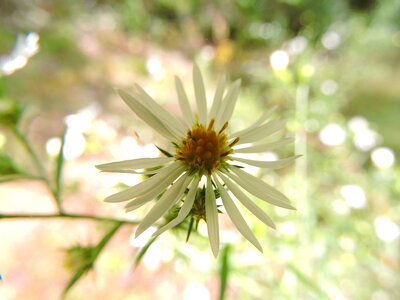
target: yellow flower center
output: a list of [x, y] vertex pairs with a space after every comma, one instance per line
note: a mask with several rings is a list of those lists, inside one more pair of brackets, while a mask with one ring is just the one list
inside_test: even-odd
[[227, 136], [224, 132], [228, 125], [227, 121], [218, 133], [214, 129], [214, 119], [212, 119], [207, 127], [204, 125], [196, 123], [188, 132], [186, 137], [178, 147], [175, 157], [176, 159], [181, 161], [186, 164], [190, 171], [197, 172], [210, 175], [215, 170], [219, 169], [223, 163], [227, 160], [229, 154], [232, 153], [232, 146], [238, 142], [239, 138], [237, 138], [229, 144]]

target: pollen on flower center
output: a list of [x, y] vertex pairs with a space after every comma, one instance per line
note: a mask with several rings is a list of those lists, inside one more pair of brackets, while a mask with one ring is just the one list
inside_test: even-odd
[[175, 158], [183, 162], [188, 166], [190, 170], [199, 172], [202, 174], [210, 174], [215, 170], [216, 170], [227, 160], [227, 156], [232, 152], [232, 146], [238, 142], [238, 138], [228, 145], [228, 137], [224, 132], [228, 125], [227, 121], [218, 133], [214, 128], [214, 119], [212, 119], [207, 128], [205, 125], [196, 123], [188, 132], [186, 137], [179, 146], [176, 153]]

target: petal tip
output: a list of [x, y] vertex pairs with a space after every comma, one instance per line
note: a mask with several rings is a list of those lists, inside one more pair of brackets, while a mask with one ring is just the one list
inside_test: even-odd
[[100, 165], [95, 165], [95, 168], [101, 171], [107, 171], [105, 169], [105, 165], [107, 164], [98, 164]]
[[144, 230], [142, 229], [140, 225], [139, 225], [135, 233], [135, 238], [137, 238], [142, 234]]
[[212, 252], [215, 258], [217, 258], [219, 253], [219, 248], [213, 249], [215, 248], [212, 248]]

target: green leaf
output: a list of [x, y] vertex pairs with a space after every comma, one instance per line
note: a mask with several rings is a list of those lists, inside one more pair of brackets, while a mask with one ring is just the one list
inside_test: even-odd
[[42, 178], [35, 176], [27, 174], [21, 173], [19, 174], [15, 174], [0, 176], [0, 183], [2, 183], [19, 180], [22, 179], [41, 180], [42, 180]]
[[8, 98], [0, 98], [0, 124], [5, 126], [8, 127], [17, 127], [23, 114], [24, 108], [24, 106], [20, 103], [12, 99]]
[[78, 282], [80, 278], [88, 272], [90, 271], [90, 268], [82, 268], [78, 270], [77, 271], [72, 277], [65, 288], [63, 293], [64, 297], [70, 289]]
[[194, 219], [192, 216], [190, 219], [189, 227], [187, 233], [186, 242], [188, 242], [191, 234], [192, 228], [193, 230]]
[[[64, 297], [71, 289], [81, 278], [84, 275], [92, 269], [96, 260], [103, 249], [107, 244], [123, 223], [119, 222], [115, 222], [109, 231], [105, 234], [100, 242], [95, 246], [84, 247], [76, 246], [68, 249], [67, 258], [71, 258], [72, 262], [71, 267], [76, 270], [74, 274], [71, 278], [64, 289], [63, 294]], [[67, 260], [67, 264], [69, 263]]]
[[161, 152], [168, 157], [173, 157], [173, 155], [168, 152], [160, 147], [156, 145], [155, 145], [160, 152]]
[[229, 257], [231, 250], [231, 246], [228, 244], [223, 248], [222, 253], [220, 257], [219, 279], [220, 279], [219, 300], [224, 300], [225, 298], [225, 294], [227, 287], [228, 280], [228, 276], [230, 271], [230, 266]]
[[13, 175], [21, 174], [17, 167], [14, 163], [12, 159], [8, 155], [1, 153], [0, 154], [0, 176]]
[[134, 263], [134, 268], [136, 269], [140, 263], [142, 259], [151, 245], [154, 243], [158, 236], [154, 237], [151, 237], [147, 242], [140, 250], [138, 254], [136, 255]]
[[61, 144], [59, 153], [57, 157], [55, 175], [55, 195], [57, 203], [61, 206], [61, 199], [62, 179], [62, 172], [64, 164], [64, 151], [65, 139], [66, 131], [64, 131], [64, 132], [61, 139]]

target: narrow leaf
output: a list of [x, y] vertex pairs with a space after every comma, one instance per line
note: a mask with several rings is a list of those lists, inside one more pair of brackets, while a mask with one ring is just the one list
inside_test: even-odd
[[152, 236], [147, 242], [140, 250], [138, 254], [136, 255], [134, 263], [134, 268], [136, 269], [142, 260], [144, 256], [147, 252], [147, 251], [150, 247], [156, 240], [159, 237], [157, 236]]
[[119, 222], [115, 222], [113, 227], [104, 235], [102, 239], [96, 246], [93, 251], [93, 253], [92, 260], [88, 262], [79, 268], [75, 274], [72, 277], [66, 286], [63, 292], [64, 297], [71, 289], [81, 278], [84, 275], [93, 267], [94, 263], [98, 257], [101, 252], [110, 240], [122, 225], [123, 223]]
[[62, 179], [62, 172], [64, 164], [64, 148], [65, 144], [66, 130], [65, 130], [61, 138], [61, 144], [59, 153], [57, 157], [55, 175], [55, 195], [58, 206], [59, 207], [61, 207], [61, 199]]

